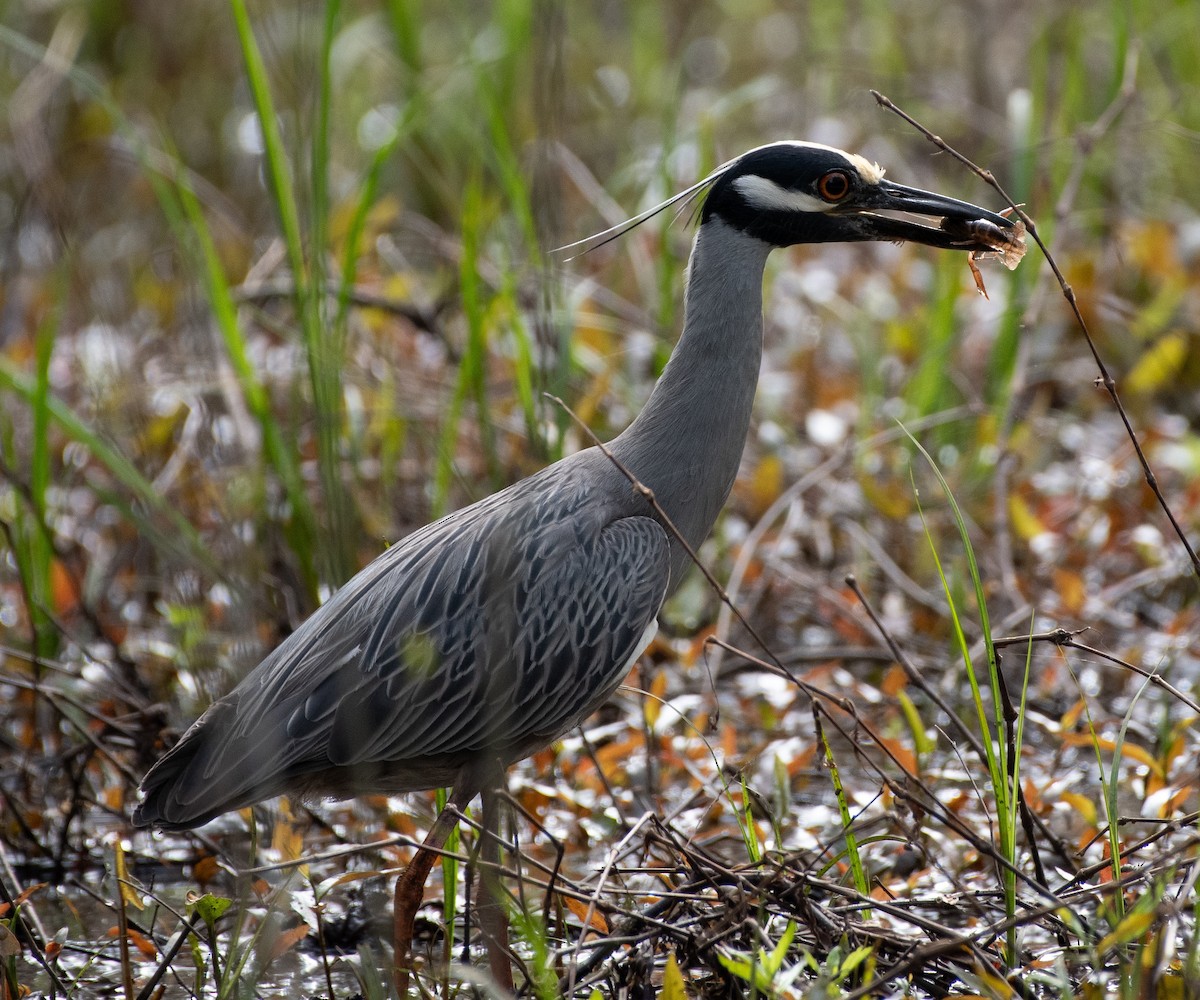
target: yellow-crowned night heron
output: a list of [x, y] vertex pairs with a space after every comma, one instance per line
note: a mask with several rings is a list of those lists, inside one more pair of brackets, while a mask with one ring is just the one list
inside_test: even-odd
[[[182, 830], [280, 793], [338, 797], [454, 786], [457, 807], [495, 787], [504, 768], [565, 734], [606, 701], [655, 634], [658, 612], [689, 566], [686, 550], [620, 469], [597, 448], [590, 448], [401, 539], [353, 578], [228, 694], [216, 701], [146, 775], [133, 823]], [[642, 412], [608, 447], [617, 461], [649, 488], [684, 540], [697, 549], [717, 518], [734, 482], [749, 424], [762, 348], [761, 286], [766, 258], [774, 248], [803, 243], [906, 240], [947, 249], [992, 251], [981, 232], [1010, 237], [1010, 221], [974, 205], [892, 183], [864, 158], [814, 143], [780, 142], [749, 151], [711, 174], [688, 271], [685, 324], [675, 351]], [[396, 889], [398, 908], [416, 909], [401, 893], [419, 893], [434, 856], [414, 861]], [[426, 842], [439, 847], [452, 825], [444, 813]], [[934, 226], [881, 213], [913, 213], [941, 220]], [[398, 965], [409, 941], [398, 927]]]

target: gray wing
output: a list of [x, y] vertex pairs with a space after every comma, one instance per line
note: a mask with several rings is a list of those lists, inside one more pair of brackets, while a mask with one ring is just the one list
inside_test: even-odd
[[596, 495], [587, 476], [538, 476], [415, 532], [365, 568], [193, 726], [147, 776], [135, 823], [185, 827], [288, 789], [348, 794], [438, 786], [480, 754], [510, 762], [554, 740], [604, 702], [649, 640], [669, 582], [669, 542], [663, 527], [649, 517], [624, 516]]
[[406, 588], [374, 627], [352, 690], [345, 690], [336, 676], [312, 694], [288, 721], [291, 736], [328, 729], [328, 755], [339, 767], [407, 760], [469, 757], [488, 753], [510, 762], [559, 737], [606, 700], [649, 640], [667, 585], [667, 539], [660, 525], [647, 517], [617, 519], [589, 538], [586, 530], [545, 532], [515, 540], [493, 533], [472, 567], [460, 566], [452, 587], [426, 577], [430, 592], [447, 597], [447, 614], [429, 616], [420, 589]]

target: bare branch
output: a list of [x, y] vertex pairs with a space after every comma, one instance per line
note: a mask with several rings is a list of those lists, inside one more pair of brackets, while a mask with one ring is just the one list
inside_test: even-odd
[[[952, 147], [881, 93], [871, 90], [872, 94], [880, 105], [900, 116], [940, 149], [960, 162], [996, 191], [1026, 225], [1028, 234], [1039, 247], [1051, 269], [1085, 339], [1099, 372], [1098, 383], [1104, 387], [1116, 408], [1142, 468], [1144, 477], [1190, 560], [1196, 577], [1200, 581], [1200, 559], [1163, 494], [1129, 417], [1119, 397], [1115, 381], [1100, 354], [1079, 308], [1075, 294], [1039, 233], [1035, 223], [999, 183], [992, 171], [981, 167]], [[1126, 59], [1124, 78], [1117, 98], [1085, 134], [1093, 141], [1107, 129], [1130, 101], [1135, 93], [1137, 62], [1137, 48], [1131, 48]]]

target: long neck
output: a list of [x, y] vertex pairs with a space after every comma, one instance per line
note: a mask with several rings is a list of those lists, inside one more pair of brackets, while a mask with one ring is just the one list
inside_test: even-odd
[[[697, 234], [689, 263], [684, 328], [677, 345], [648, 402], [634, 422], [610, 445], [615, 456], [651, 489], [684, 538], [695, 549], [706, 538], [734, 483], [748, 431], [762, 354], [762, 279], [770, 245], [732, 228], [714, 216], [704, 223]], [[677, 583], [687, 558], [681, 547], [673, 543], [672, 584]]]

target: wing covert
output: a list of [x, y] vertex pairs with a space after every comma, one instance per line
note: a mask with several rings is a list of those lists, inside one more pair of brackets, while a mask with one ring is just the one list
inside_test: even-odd
[[454, 575], [454, 585], [440, 588], [459, 613], [431, 622], [416, 608], [397, 602], [392, 618], [378, 624], [356, 688], [338, 698], [329, 739], [330, 755], [340, 766], [493, 752], [513, 760], [561, 735], [601, 704], [624, 677], [633, 658], [644, 648], [666, 591], [669, 575], [669, 547], [664, 529], [650, 517], [619, 518], [590, 537], [579, 524], [567, 531], [547, 531], [513, 542], [500, 535], [488, 539], [474, 572]]

